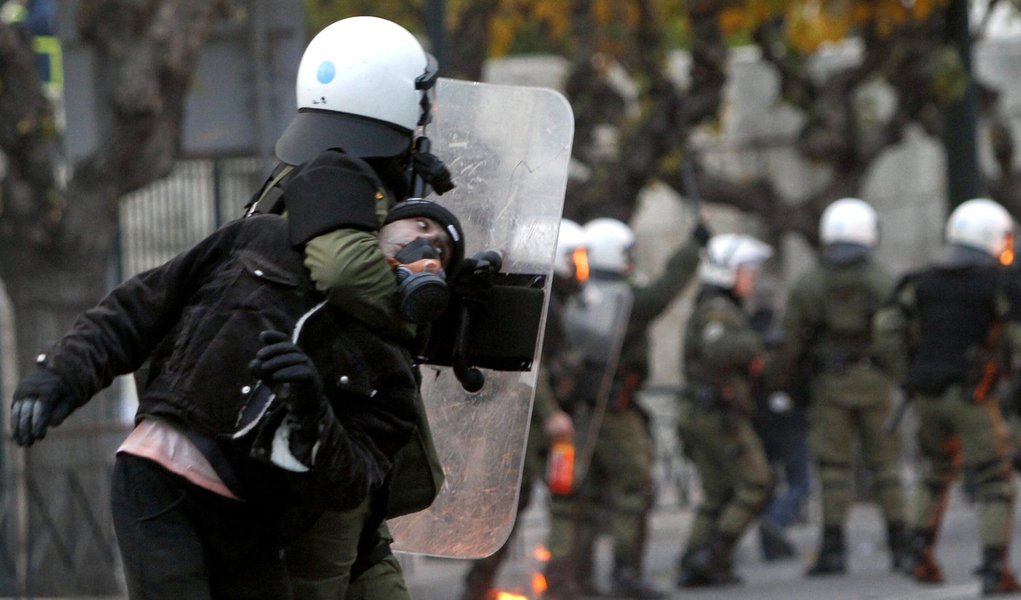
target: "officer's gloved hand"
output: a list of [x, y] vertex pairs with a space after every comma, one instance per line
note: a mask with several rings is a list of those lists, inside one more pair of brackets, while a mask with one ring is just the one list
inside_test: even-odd
[[430, 261], [434, 263], [435, 267], [442, 271], [440, 260], [440, 255], [436, 248], [424, 237], [420, 237], [407, 244], [396, 253], [393, 260], [399, 265], [407, 266], [412, 265], [421, 261]]
[[290, 413], [303, 429], [313, 426], [319, 421], [327, 407], [323, 392], [323, 383], [318, 369], [307, 355], [282, 332], [274, 331], [264, 331], [259, 335], [263, 346], [257, 353], [256, 357], [250, 364], [251, 372], [272, 388], [277, 397], [284, 402]]
[[768, 350], [779, 348], [785, 344], [786, 340], [785, 332], [781, 329], [774, 328], [770, 328], [762, 336], [764, 347]]
[[766, 405], [771, 412], [778, 415], [782, 415], [791, 412], [794, 407], [794, 401], [790, 394], [782, 389], [771, 393], [766, 398]]
[[700, 247], [705, 248], [713, 234], [711, 230], [704, 221], [699, 220], [692, 232], [692, 237]]
[[416, 150], [412, 155], [413, 168], [415, 172], [419, 174], [425, 182], [429, 184], [438, 195], [454, 189], [455, 185], [452, 180], [452, 176], [442, 160], [432, 153], [420, 150]]
[[492, 290], [496, 275], [502, 266], [502, 257], [497, 251], [489, 250], [478, 253], [471, 257], [463, 260], [454, 278], [453, 285], [453, 290], [467, 306], [481, 307], [490, 305], [492, 295]]
[[61, 424], [73, 410], [81, 404], [61, 375], [51, 369], [40, 367], [20, 382], [14, 393], [11, 414], [12, 437], [19, 446], [30, 446], [36, 441], [45, 437], [48, 428]]

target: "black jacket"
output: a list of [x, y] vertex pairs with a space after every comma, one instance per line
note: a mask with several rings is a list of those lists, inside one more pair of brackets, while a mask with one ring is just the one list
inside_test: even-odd
[[[159, 416], [180, 426], [204, 451], [227, 484], [241, 497], [340, 510], [356, 506], [383, 483], [397, 451], [408, 441], [415, 427], [417, 382], [409, 353], [401, 346], [378, 337], [323, 302], [302, 264], [302, 254], [290, 247], [286, 219], [272, 215], [260, 215], [232, 222], [164, 265], [136, 276], [114, 289], [98, 305], [79, 316], [69, 333], [45, 356], [43, 365], [60, 373], [83, 402], [112, 382], [115, 376], [135, 371], [148, 359], [149, 367], [136, 419], [149, 415]], [[290, 332], [307, 320], [308, 328], [299, 343], [320, 369], [334, 417], [322, 429], [315, 465], [309, 473], [291, 473], [251, 459], [231, 436], [238, 428], [240, 413], [259, 386], [247, 367], [260, 347], [259, 332], [266, 330]]]

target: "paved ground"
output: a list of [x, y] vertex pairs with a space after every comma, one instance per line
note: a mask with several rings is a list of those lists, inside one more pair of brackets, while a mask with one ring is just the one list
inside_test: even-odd
[[[974, 512], [964, 497], [956, 493], [948, 512], [939, 547], [939, 555], [948, 581], [939, 587], [922, 585], [889, 571], [889, 559], [884, 546], [885, 530], [876, 506], [862, 502], [854, 508], [848, 529], [850, 553], [850, 571], [846, 576], [806, 579], [802, 574], [812, 558], [817, 539], [817, 528], [810, 524], [797, 525], [791, 533], [801, 553], [800, 558], [776, 563], [764, 563], [759, 556], [757, 533], [746, 535], [739, 549], [735, 569], [744, 580], [743, 584], [715, 590], [677, 590], [673, 588], [676, 558], [690, 523], [691, 509], [676, 505], [661, 507], [652, 518], [646, 564], [649, 577], [664, 588], [674, 590], [674, 598], [726, 599], [937, 599], [979, 598], [978, 580], [970, 573], [978, 563], [980, 553]], [[498, 582], [501, 589], [517, 592], [533, 600], [540, 597], [530, 592], [530, 577], [542, 564], [530, 555], [544, 540], [546, 525], [544, 501], [540, 498], [525, 516], [524, 536], [514, 542], [512, 556], [502, 571]], [[417, 600], [455, 600], [460, 592], [462, 577], [467, 567], [466, 561], [402, 555], [413, 597]], [[609, 561], [607, 540], [602, 540], [597, 551], [597, 573], [602, 585], [606, 586]], [[1021, 535], [1015, 533], [1013, 565], [1016, 571], [1021, 571]]]
[[[976, 518], [971, 506], [961, 494], [955, 493], [950, 504], [939, 547], [939, 556], [948, 580], [942, 586], [922, 586], [889, 571], [889, 559], [884, 546], [884, 529], [877, 508], [862, 502], [853, 509], [848, 529], [851, 571], [845, 576], [805, 579], [803, 572], [812, 559], [817, 540], [816, 507], [809, 507], [807, 523], [792, 528], [791, 535], [801, 554], [797, 559], [776, 563], [764, 563], [759, 556], [757, 533], [751, 532], [743, 540], [736, 557], [736, 572], [745, 580], [741, 585], [709, 590], [678, 590], [672, 587], [676, 575], [675, 562], [690, 525], [691, 508], [671, 499], [663, 502], [652, 517], [646, 564], [648, 577], [665, 589], [672, 590], [672, 598], [708, 600], [752, 599], [757, 600], [942, 600], [979, 598], [979, 586], [971, 572], [978, 562], [980, 550], [976, 535]], [[542, 563], [531, 555], [544, 543], [547, 525], [544, 498], [538, 496], [524, 516], [522, 536], [513, 542], [511, 555], [497, 580], [501, 589], [518, 593], [531, 600], [539, 600], [540, 596], [531, 592], [530, 582], [534, 572], [542, 569]], [[461, 591], [462, 577], [468, 566], [467, 561], [407, 555], [398, 555], [406, 570], [409, 587], [415, 600], [457, 600]], [[609, 568], [609, 540], [603, 538], [597, 548], [596, 572], [599, 584], [606, 588]], [[1021, 532], [1015, 527], [1012, 564], [1016, 572], [1021, 572]], [[104, 597], [108, 600], [121, 600], [125, 598]]]

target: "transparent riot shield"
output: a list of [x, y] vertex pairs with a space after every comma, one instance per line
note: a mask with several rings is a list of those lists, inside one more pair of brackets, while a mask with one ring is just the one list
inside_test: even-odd
[[618, 280], [589, 279], [580, 293], [572, 297], [565, 306], [563, 319], [566, 338], [571, 350], [582, 359], [582, 368], [573, 395], [581, 400], [576, 408], [575, 421], [576, 428], [575, 443], [574, 488], [579, 487], [586, 477], [604, 414], [606, 410], [633, 302], [633, 292], [626, 281]]
[[[468, 367], [477, 368], [485, 380], [480, 390], [468, 393], [453, 372], [458, 360], [442, 356], [421, 366], [426, 411], [445, 478], [437, 500], [426, 510], [390, 520], [394, 550], [449, 557], [474, 558], [490, 555], [506, 541], [515, 518], [527, 432], [536, 381], [556, 241], [562, 212], [573, 133], [573, 113], [564, 96], [550, 89], [497, 85], [440, 79], [437, 85], [434, 120], [427, 128], [433, 152], [447, 164], [457, 187], [444, 195], [430, 197], [454, 212], [463, 224], [467, 256], [491, 249], [501, 254], [502, 309], [498, 306], [484, 323], [475, 322], [470, 333], [473, 354], [484, 356]], [[505, 343], [528, 343], [520, 359], [507, 359], [499, 345]], [[515, 314], [524, 306], [529, 317], [501, 318], [501, 314]], [[523, 329], [531, 330], [532, 337], [516, 335]]]

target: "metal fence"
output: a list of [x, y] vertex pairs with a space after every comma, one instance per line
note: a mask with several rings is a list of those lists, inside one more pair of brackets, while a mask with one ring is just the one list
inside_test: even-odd
[[[123, 582], [109, 507], [109, 487], [114, 450], [129, 430], [137, 399], [129, 385], [116, 385], [103, 394], [104, 412], [86, 428], [64, 427], [54, 432], [46, 442], [49, 447], [61, 446], [53, 455], [68, 457], [28, 471], [18, 466], [17, 452], [8, 452], [15, 460], [0, 487], [0, 588], [0, 597], [46, 597], [123, 596]], [[118, 249], [118, 279], [122, 279], [161, 264], [202, 239], [220, 225], [241, 215], [243, 206], [265, 178], [268, 171], [258, 158], [181, 161], [168, 177], [124, 198], [121, 204]], [[108, 456], [102, 463], [81, 465], [72, 456]], [[98, 448], [93, 454], [82, 448]], [[5, 450], [13, 450], [7, 442]]]
[[116, 596], [124, 593], [118, 554], [109, 512], [109, 482], [113, 455], [110, 461], [99, 464], [11, 472], [8, 481], [14, 482], [0, 493], [0, 527], [5, 539], [14, 542], [0, 547], [0, 596], [22, 598], [64, 596]]
[[122, 279], [159, 265], [200, 240], [222, 224], [241, 215], [243, 207], [269, 174], [257, 158], [236, 158], [229, 159], [180, 161], [168, 177], [126, 197], [121, 204], [119, 252], [120, 275]]

